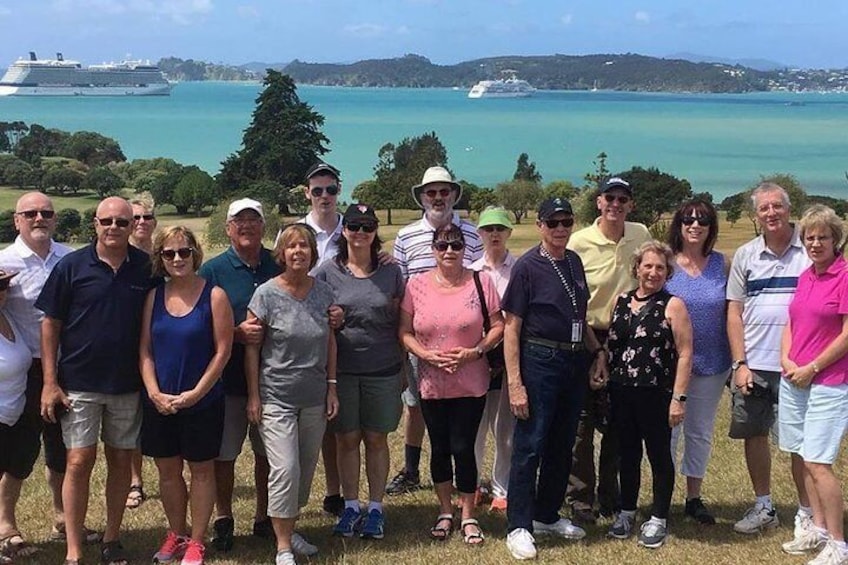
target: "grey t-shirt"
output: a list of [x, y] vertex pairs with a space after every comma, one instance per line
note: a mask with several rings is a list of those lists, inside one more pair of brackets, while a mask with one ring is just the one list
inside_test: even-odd
[[248, 307], [265, 325], [265, 334], [260, 357], [260, 398], [262, 402], [302, 408], [324, 405], [327, 390], [326, 373], [329, 334], [328, 309], [333, 302], [333, 290], [326, 282], [317, 279], [304, 300], [299, 300], [281, 288], [275, 277], [257, 287]]
[[344, 309], [344, 328], [336, 334], [338, 347], [338, 373], [394, 376], [403, 361], [398, 336], [399, 304], [403, 297], [405, 283], [400, 267], [394, 264], [380, 265], [366, 278], [358, 278], [334, 260], [323, 263], [315, 273], [315, 277], [329, 283], [334, 292], [334, 302]]

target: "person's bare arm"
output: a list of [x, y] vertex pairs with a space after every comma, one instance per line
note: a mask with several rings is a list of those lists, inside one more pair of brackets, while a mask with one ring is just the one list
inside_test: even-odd
[[675, 399], [686, 394], [691, 376], [693, 349], [693, 332], [690, 317], [683, 301], [673, 296], [667, 305], [666, 314], [670, 323], [678, 356], [672, 399], [669, 408], [669, 426], [673, 427], [681, 423], [685, 414], [685, 403]]
[[506, 311], [504, 334], [504, 352], [507, 377], [507, 384], [511, 411], [518, 419], [528, 419], [530, 407], [525, 385], [524, 387], [520, 369], [520, 337], [523, 320], [518, 316]]
[[57, 422], [57, 405], [62, 411], [70, 407], [70, 402], [64, 391], [58, 385], [58, 354], [60, 338], [63, 325], [61, 320], [45, 316], [41, 325], [41, 355], [43, 375], [43, 385], [41, 399], [41, 412], [42, 418], [51, 423]]

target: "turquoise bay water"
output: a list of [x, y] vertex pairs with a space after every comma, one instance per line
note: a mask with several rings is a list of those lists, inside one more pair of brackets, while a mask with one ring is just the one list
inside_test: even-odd
[[[598, 152], [607, 152], [612, 172], [635, 166], [654, 166], [690, 181], [696, 191], [711, 191], [718, 200], [753, 184], [760, 176], [782, 171], [795, 174], [809, 192], [848, 198], [848, 94], [780, 93], [729, 95], [648, 94], [604, 92], [540, 92], [530, 99], [468, 100], [465, 91], [445, 89], [363, 89], [300, 86], [298, 95], [326, 117], [324, 131], [331, 142], [327, 160], [342, 169], [346, 190], [371, 177], [378, 150], [385, 143], [434, 130], [448, 150], [449, 165], [458, 177], [489, 187], [512, 176], [519, 153], [527, 151], [546, 181], [566, 179], [579, 184]], [[0, 97], [0, 121], [20, 120], [73, 131], [83, 129], [97, 131], [117, 139], [129, 159], [162, 156], [197, 165], [214, 174], [228, 154], [239, 148], [243, 129], [248, 126], [260, 85], [241, 83], [183, 83], [175, 86], [170, 97], [70, 98]]]

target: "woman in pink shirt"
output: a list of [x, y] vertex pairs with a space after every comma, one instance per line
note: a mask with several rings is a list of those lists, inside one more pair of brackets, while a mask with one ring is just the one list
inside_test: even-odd
[[474, 514], [473, 500], [477, 482], [477, 470], [474, 449], [476, 435], [482, 415], [489, 383], [489, 369], [485, 354], [503, 338], [503, 323], [497, 291], [491, 279], [485, 274], [480, 274], [484, 301], [490, 316], [490, 330], [484, 336], [482, 307], [472, 271], [463, 267], [464, 236], [458, 226], [450, 224], [434, 231], [432, 246], [437, 266], [431, 271], [413, 276], [409, 281], [401, 306], [399, 334], [404, 347], [419, 359], [421, 406], [431, 443], [431, 474], [440, 508], [440, 513], [431, 531], [431, 537], [443, 542], [451, 535], [454, 521], [451, 497], [455, 470], [456, 487], [461, 499], [462, 515], [460, 528], [466, 543], [479, 544], [485, 540]]
[[843, 236], [842, 220], [831, 209], [822, 205], [814, 205], [805, 212], [800, 221], [801, 239], [813, 264], [799, 278], [796, 292], [789, 309], [789, 320], [784, 331], [781, 349], [781, 361], [784, 373], [780, 386], [779, 407], [779, 441], [781, 449], [803, 458], [813, 524], [801, 524], [802, 528], [796, 528], [796, 538], [782, 545], [785, 552], [799, 554], [821, 549], [819, 556], [809, 563], [848, 563], [848, 554], [843, 531], [843, 504], [840, 481], [834, 474], [832, 466], [838, 455], [842, 437], [848, 424], [848, 264], [842, 256]]

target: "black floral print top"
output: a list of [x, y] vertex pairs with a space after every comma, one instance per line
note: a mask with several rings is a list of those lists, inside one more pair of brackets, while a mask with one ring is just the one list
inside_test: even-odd
[[609, 354], [610, 382], [625, 386], [644, 387], [660, 387], [671, 390], [673, 386], [677, 361], [677, 352], [671, 326], [665, 315], [667, 305], [672, 296], [664, 289], [651, 296], [639, 311], [633, 312], [629, 305], [636, 290], [618, 296], [614, 310], [607, 343]]

